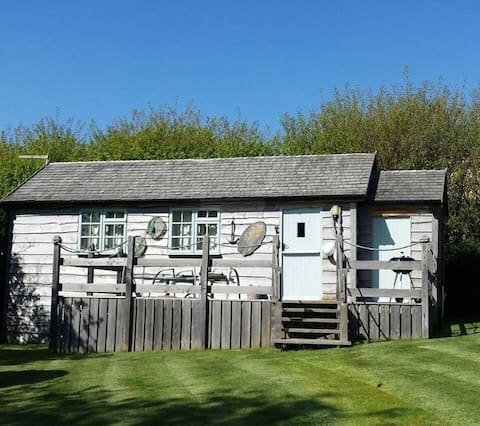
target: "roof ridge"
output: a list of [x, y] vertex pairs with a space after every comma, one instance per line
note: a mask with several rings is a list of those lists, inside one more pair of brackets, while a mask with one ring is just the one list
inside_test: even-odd
[[319, 154], [278, 155], [260, 156], [219, 157], [199, 158], [158, 159], [143, 159], [121, 160], [98, 160], [76, 161], [66, 161], [50, 162], [48, 166], [59, 164], [76, 164], [109, 163], [136, 163], [167, 162], [188, 162], [193, 161], [198, 162], [234, 160], [257, 159], [289, 158], [310, 158], [344, 156], [352, 156], [357, 155], [370, 156], [374, 157], [375, 153], [356, 152], [352, 153]]
[[381, 173], [390, 172], [396, 173], [397, 172], [403, 172], [401, 173], [408, 172], [446, 172], [447, 170], [447, 168], [442, 168], [444, 169], [406, 169], [386, 170], [382, 170], [378, 171]]

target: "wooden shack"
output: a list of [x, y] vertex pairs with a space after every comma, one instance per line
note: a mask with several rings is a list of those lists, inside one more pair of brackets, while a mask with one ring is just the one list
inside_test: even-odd
[[96, 351], [255, 347], [275, 345], [346, 345], [360, 338], [369, 340], [428, 337], [443, 313], [443, 224], [446, 170], [398, 171], [379, 171], [374, 154], [350, 154], [183, 160], [69, 162], [48, 164], [0, 202], [8, 212], [7, 262], [2, 283], [2, 330], [4, 340], [25, 342], [49, 340], [55, 351]]

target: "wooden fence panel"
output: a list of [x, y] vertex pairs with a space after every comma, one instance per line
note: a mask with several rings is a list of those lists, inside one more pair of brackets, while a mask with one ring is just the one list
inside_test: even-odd
[[408, 306], [401, 306], [401, 339], [410, 339], [411, 337], [411, 306], [406, 305]]
[[362, 340], [389, 340], [418, 338], [422, 336], [422, 306], [418, 304], [380, 303], [353, 303], [349, 305], [349, 337], [351, 341]]
[[231, 348], [231, 332], [232, 326], [231, 322], [232, 308], [232, 302], [228, 301], [224, 301], [222, 309], [221, 328], [221, 337], [220, 348], [227, 349]]
[[241, 331], [242, 317], [241, 315], [242, 311], [242, 307], [241, 302], [232, 302], [231, 309], [231, 336], [230, 340], [232, 349], [239, 349], [241, 346]]
[[239, 302], [242, 304], [241, 321], [241, 348], [248, 348], [252, 346], [250, 346], [251, 324], [251, 302], [243, 301], [245, 302]]
[[149, 351], [153, 350], [154, 336], [155, 310], [154, 299], [145, 299], [145, 321], [144, 330], [145, 328], [144, 335], [144, 346], [143, 351]]
[[171, 348], [175, 350], [180, 349], [181, 345], [181, 335], [182, 313], [182, 299], [174, 299], [172, 303], [172, 339]]
[[155, 350], [160, 350], [164, 347], [162, 346], [163, 342], [163, 323], [164, 303], [164, 299], [155, 299], [154, 302], [155, 317], [154, 322], [154, 327], [155, 331], [153, 341], [154, 339], [153, 348]]
[[[94, 297], [68, 298], [60, 296], [58, 305], [57, 350], [65, 352], [109, 352], [127, 350], [128, 346], [125, 329], [128, 325], [127, 308], [128, 298], [98, 298]], [[134, 298], [131, 307], [133, 317], [131, 338], [133, 351], [140, 351], [203, 348], [204, 321], [198, 317], [206, 312], [200, 299]], [[208, 347], [214, 349], [249, 348], [271, 346], [271, 315], [272, 301], [208, 300], [209, 317], [207, 335]]]
[[184, 299], [182, 302], [182, 323], [181, 340], [180, 349], [187, 350], [191, 348], [192, 324], [192, 303], [196, 303], [189, 299]]
[[412, 313], [412, 338], [421, 338], [422, 336], [422, 306], [420, 305], [413, 305], [411, 309]]

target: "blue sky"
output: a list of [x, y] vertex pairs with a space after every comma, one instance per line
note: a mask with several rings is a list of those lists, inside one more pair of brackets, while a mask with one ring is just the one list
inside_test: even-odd
[[475, 1], [283, 1], [120, 1], [62, 1], [4, 0], [0, 12], [0, 130], [22, 123], [29, 125], [46, 116], [55, 116], [58, 108], [61, 121], [71, 117], [84, 121], [93, 119], [102, 127], [119, 117], [127, 115], [133, 108], [144, 109], [150, 104], [155, 106], [194, 103], [206, 116], [223, 115], [255, 120], [276, 130], [282, 113], [318, 106], [322, 99], [328, 99], [334, 87], [343, 87], [346, 83], [359, 88], [376, 90], [379, 86], [402, 82], [403, 67], [408, 65], [411, 78], [416, 82], [435, 80], [441, 75], [447, 83], [460, 88], [466, 78], [467, 89], [476, 87], [480, 79], [480, 3]]

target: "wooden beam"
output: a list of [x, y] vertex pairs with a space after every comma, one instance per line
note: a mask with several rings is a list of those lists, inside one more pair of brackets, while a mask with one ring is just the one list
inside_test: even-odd
[[74, 283], [60, 283], [60, 290], [63, 292], [81, 292], [104, 293], [126, 293], [126, 284], [110, 284]]
[[170, 293], [174, 294], [178, 293], [201, 294], [201, 287], [197, 285], [179, 284], [153, 284], [155, 285], [147, 284], [140, 284], [136, 286], [136, 293]]
[[272, 287], [266, 286], [245, 286], [223, 285], [212, 285], [208, 287], [211, 294], [237, 294], [260, 295], [266, 295], [272, 294]]
[[396, 298], [394, 297], [403, 298], [411, 298], [420, 299], [422, 296], [422, 290], [418, 289], [391, 289], [369, 288], [357, 288], [355, 289], [347, 289], [347, 294], [353, 297], [385, 297]]
[[362, 270], [400, 270], [398, 271], [422, 270], [422, 261], [389, 261], [367, 260], [358, 260], [350, 262], [351, 269]]
[[95, 258], [88, 258], [68, 257], [63, 257], [63, 266], [86, 267], [100, 268], [115, 267], [122, 267], [127, 266], [127, 258], [123, 257], [121, 258], [117, 257]]
[[197, 257], [172, 258], [162, 257], [156, 258], [138, 258], [136, 262], [136, 266], [149, 267], [200, 267], [202, 264], [202, 259]]
[[50, 330], [49, 349], [54, 352], [58, 351], [57, 350], [58, 324], [58, 297], [59, 285], [60, 269], [61, 249], [61, 245], [60, 245], [62, 241], [61, 237], [57, 235], [54, 238], [53, 246], [54, 245], [52, 273], [51, 305]]
[[279, 301], [281, 292], [280, 290], [279, 267], [279, 236], [274, 234], [272, 244], [272, 289], [273, 287], [272, 293], [272, 297], [274, 301]]
[[[127, 342], [128, 351], [132, 350], [133, 322], [133, 295], [134, 289], [133, 276], [135, 256], [134, 257], [135, 245], [135, 236], [128, 236], [128, 249], [126, 267], [126, 281], [125, 320], [125, 342]], [[119, 260], [119, 258], [112, 258], [109, 260]]]
[[246, 267], [256, 268], [254, 267], [263, 268], [272, 268], [272, 261], [268, 259], [254, 259], [246, 258], [228, 259], [212, 258], [211, 261], [212, 267], [231, 267], [235, 268]]
[[339, 333], [340, 337], [340, 341], [342, 344], [346, 344], [349, 342], [348, 329], [348, 304], [346, 303], [340, 303], [339, 308], [340, 312], [339, 313], [339, 327], [340, 331]]
[[[349, 263], [357, 261], [357, 246], [356, 248], [357, 240], [357, 203], [353, 202], [350, 205], [350, 243], [352, 244], [349, 248]], [[349, 275], [350, 281], [350, 288], [357, 288], [357, 274], [356, 270], [352, 270]]]
[[207, 295], [208, 289], [209, 256], [210, 240], [208, 236], [204, 236], [202, 240], [202, 251], [201, 268], [200, 279], [201, 291], [200, 295], [201, 303], [201, 308], [199, 314], [199, 318], [195, 318], [195, 320], [201, 321], [200, 328], [202, 330], [201, 343], [201, 347], [206, 348], [208, 344], [208, 321], [209, 315]]
[[430, 259], [430, 243], [423, 243], [422, 246], [422, 337], [428, 339], [430, 336], [430, 273], [429, 267]]

